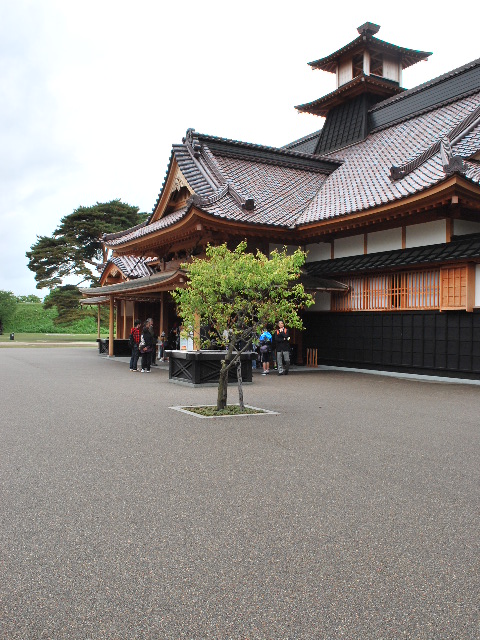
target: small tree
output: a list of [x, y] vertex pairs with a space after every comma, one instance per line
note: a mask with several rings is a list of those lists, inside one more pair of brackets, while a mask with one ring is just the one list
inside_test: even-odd
[[226, 359], [222, 360], [217, 398], [217, 410], [225, 409], [227, 402], [228, 374], [233, 367], [237, 368], [240, 407], [243, 408], [243, 394], [241, 380], [241, 354], [252, 349], [252, 342], [267, 324], [272, 324], [281, 317], [289, 327], [301, 329], [303, 325], [298, 310], [314, 303], [312, 296], [304, 291], [303, 285], [297, 282], [301, 267], [305, 261], [305, 253], [299, 249], [292, 255], [287, 255], [286, 248], [281, 252], [273, 251], [269, 258], [259, 251], [255, 255], [246, 252], [246, 242], [241, 242], [233, 252], [225, 244], [215, 247], [208, 245], [205, 259], [194, 258], [191, 263], [181, 265], [188, 273], [189, 281], [186, 288], [177, 288], [173, 294], [185, 326], [193, 328], [199, 324], [208, 328], [202, 347], [215, 342], [226, 349]]

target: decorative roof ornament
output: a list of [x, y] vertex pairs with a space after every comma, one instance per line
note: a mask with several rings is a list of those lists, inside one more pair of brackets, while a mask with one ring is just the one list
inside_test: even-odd
[[451, 143], [449, 139], [446, 137], [440, 142], [440, 150], [443, 168], [447, 176], [456, 172], [465, 173], [465, 164], [463, 159], [459, 156], [454, 156], [453, 153]]
[[448, 135], [438, 140], [416, 157], [401, 165], [390, 167], [390, 178], [393, 182], [404, 178], [435, 155], [440, 152], [442, 162], [442, 166], [446, 174], [461, 173], [466, 173], [466, 166], [463, 157], [458, 155], [454, 155], [452, 147], [457, 144], [478, 126], [480, 125], [480, 107], [479, 106], [453, 128]]
[[360, 35], [371, 36], [375, 35], [380, 29], [380, 26], [370, 22], [367, 22], [357, 28], [357, 30]]

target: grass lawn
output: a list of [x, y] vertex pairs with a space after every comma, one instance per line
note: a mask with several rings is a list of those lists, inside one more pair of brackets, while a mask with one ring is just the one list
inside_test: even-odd
[[[96, 346], [97, 334], [53, 334], [49, 333], [45, 334], [37, 333], [15, 333], [15, 339], [11, 342], [9, 333], [0, 336], [0, 347], [9, 346], [9, 347], [36, 346]], [[102, 334], [102, 338], [108, 337]]]

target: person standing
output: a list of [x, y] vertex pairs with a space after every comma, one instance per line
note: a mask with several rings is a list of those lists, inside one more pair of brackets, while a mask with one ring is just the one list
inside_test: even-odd
[[153, 344], [153, 348], [151, 354], [151, 366], [157, 366], [156, 362], [158, 337], [154, 328], [153, 319], [150, 327], [150, 331], [152, 335]]
[[150, 329], [153, 324], [152, 318], [148, 318], [145, 322], [144, 327], [142, 332], [141, 343], [141, 349], [140, 347], [142, 368], [141, 371], [143, 373], [149, 373], [151, 365], [151, 357], [153, 349], [153, 336]]
[[266, 328], [260, 336], [259, 341], [260, 347], [260, 358], [262, 363], [263, 369], [262, 375], [266, 375], [269, 374], [270, 361], [271, 357], [272, 345], [272, 335]]
[[137, 318], [134, 322], [134, 327], [131, 329], [129, 341], [131, 349], [130, 371], [134, 372], [138, 372], [137, 366], [139, 355], [140, 331], [142, 322]]
[[289, 370], [290, 362], [290, 331], [285, 327], [284, 323], [281, 319], [278, 323], [278, 327], [274, 334], [274, 339], [277, 358], [278, 375], [287, 375]]

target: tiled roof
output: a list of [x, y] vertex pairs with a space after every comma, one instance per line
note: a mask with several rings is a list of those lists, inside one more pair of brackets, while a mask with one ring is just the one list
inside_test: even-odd
[[239, 221], [260, 224], [290, 226], [295, 218], [304, 208], [306, 202], [313, 198], [327, 178], [323, 173], [314, 173], [282, 166], [267, 165], [260, 162], [255, 162], [234, 158], [216, 156], [215, 159], [227, 181], [233, 183], [238, 191], [244, 198], [251, 197], [255, 203], [255, 208], [252, 212], [241, 208], [232, 198], [226, 197], [211, 205], [202, 208], [216, 216], [223, 217]]
[[426, 52], [404, 48], [387, 42], [373, 36], [367, 36], [359, 35], [358, 37], [340, 49], [325, 57], [308, 63], [311, 66], [316, 69], [320, 69], [335, 73], [338, 60], [348, 52], [365, 48], [366, 42], [369, 49], [380, 51], [401, 56], [402, 62], [402, 66], [404, 69], [414, 64], [420, 60], [424, 60], [430, 56], [432, 52]]
[[171, 226], [180, 220], [186, 215], [187, 208], [185, 207], [167, 215], [153, 223], [143, 226], [139, 229], [135, 228], [125, 230], [122, 234], [114, 234], [116, 237], [105, 235], [103, 239], [105, 243], [108, 247], [114, 247], [130, 241], [136, 239], [149, 235], [153, 232]]
[[[480, 164], [470, 158], [480, 151], [480, 85], [476, 92], [370, 134], [365, 139], [321, 157], [299, 150], [304, 148], [303, 143], [316, 140], [318, 132], [280, 149], [205, 135], [189, 129], [182, 144], [173, 145], [169, 169], [175, 160], [196, 196], [186, 206], [155, 221], [120, 233], [105, 236], [106, 245], [114, 247], [175, 225], [184, 217], [193, 205], [216, 217], [238, 222], [292, 229], [317, 222], [363, 211], [417, 194], [442, 182], [454, 171], [461, 171], [468, 179], [480, 185]], [[392, 167], [403, 169], [396, 174], [391, 173]], [[464, 65], [465, 73], [476, 67]]]
[[448, 72], [414, 87], [406, 90], [399, 94], [390, 97], [372, 107], [370, 111], [373, 112], [384, 108], [395, 102], [408, 99], [412, 96], [433, 86], [444, 82], [452, 77], [460, 75], [471, 69], [480, 65], [480, 58], [479, 58], [468, 63]]
[[330, 260], [317, 261], [306, 263], [304, 268], [309, 276], [339, 276], [343, 274], [364, 272], [389, 268], [403, 268], [423, 264], [433, 264], [476, 259], [480, 258], [480, 234], [475, 234], [470, 236], [458, 237], [447, 243], [381, 252], [364, 255], [358, 255]]
[[178, 275], [185, 273], [179, 269], [172, 271], [166, 271], [130, 281], [98, 287], [86, 288], [79, 288], [80, 292], [85, 296], [92, 297], [114, 293], [128, 292], [136, 290], [146, 290], [154, 288], [161, 284], [173, 279]]
[[[343, 164], [326, 180], [322, 188], [296, 220], [296, 226], [361, 211], [415, 194], [435, 185], [446, 178], [441, 156], [440, 149], [402, 179], [392, 182], [390, 175], [391, 167], [405, 164], [419, 156], [447, 136], [480, 106], [480, 92], [473, 95], [410, 120], [370, 135], [363, 141], [341, 150], [334, 150], [335, 157], [344, 160]], [[470, 156], [475, 149], [480, 149], [480, 124], [452, 148], [453, 153], [458, 156], [463, 148]], [[466, 161], [465, 166], [466, 176], [472, 180], [478, 180], [478, 166]]]
[[110, 259], [109, 262], [115, 264], [120, 270], [125, 277], [130, 279], [143, 277], [151, 275], [152, 271], [148, 266], [149, 260], [141, 257], [129, 256], [118, 256]]

